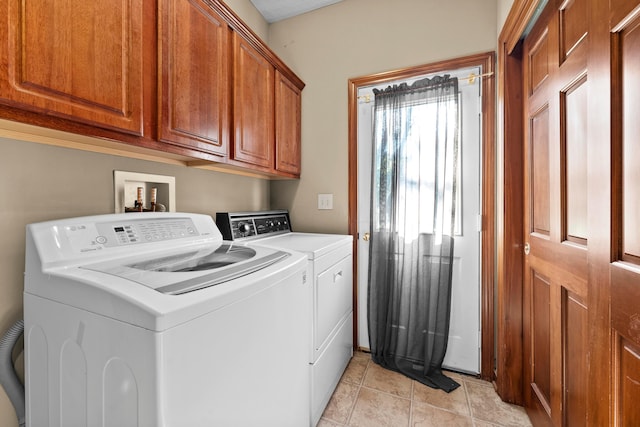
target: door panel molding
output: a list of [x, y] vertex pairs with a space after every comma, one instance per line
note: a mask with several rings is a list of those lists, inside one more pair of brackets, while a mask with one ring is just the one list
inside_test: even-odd
[[561, 133], [560, 137], [561, 151], [562, 233], [562, 241], [567, 240], [587, 247], [587, 210], [588, 192], [586, 187], [587, 177], [587, 149], [586, 144], [587, 136], [586, 132], [587, 124], [582, 118], [586, 117], [588, 89], [586, 85], [587, 77], [585, 73], [567, 89], [563, 89], [560, 94], [561, 112]]
[[549, 416], [551, 416], [551, 350], [550, 346], [551, 340], [550, 320], [551, 284], [549, 279], [532, 268], [531, 273], [531, 289], [529, 292], [531, 303], [531, 327], [532, 331], [531, 338], [531, 349], [530, 354], [532, 355], [531, 372], [527, 379], [530, 382], [532, 390], [542, 405]]
[[617, 426], [631, 426], [640, 425], [640, 407], [637, 403], [640, 396], [640, 347], [636, 344], [629, 341], [619, 334], [615, 334], [614, 339], [614, 414], [614, 418]]
[[586, 339], [588, 324], [588, 313], [586, 303], [586, 296], [578, 295], [563, 287], [562, 292], [562, 343], [564, 356], [562, 362], [562, 380], [565, 392], [563, 398], [563, 425], [587, 425], [586, 408], [588, 384], [587, 379], [584, 373], [588, 370], [587, 357], [588, 343]]
[[528, 158], [529, 168], [532, 172], [529, 188], [529, 202], [531, 206], [531, 211], [530, 215], [531, 225], [528, 231], [541, 235], [549, 237], [551, 228], [550, 223], [550, 186], [549, 153], [550, 149], [549, 132], [549, 120], [550, 110], [547, 103], [544, 108], [531, 114], [529, 118], [529, 133], [531, 141]]
[[588, 25], [586, 0], [566, 0], [560, 7], [560, 49], [562, 62], [569, 57], [578, 44], [586, 37]]

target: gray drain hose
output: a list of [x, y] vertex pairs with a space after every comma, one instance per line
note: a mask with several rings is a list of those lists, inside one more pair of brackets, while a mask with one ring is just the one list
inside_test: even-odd
[[12, 353], [14, 347], [24, 329], [24, 324], [23, 320], [19, 320], [7, 331], [0, 341], [0, 382], [13, 405], [15, 409], [20, 427], [25, 427], [25, 394], [24, 387], [17, 375], [13, 366]]

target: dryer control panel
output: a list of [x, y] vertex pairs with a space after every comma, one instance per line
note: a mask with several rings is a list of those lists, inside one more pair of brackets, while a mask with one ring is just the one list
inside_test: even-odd
[[216, 213], [216, 223], [220, 230], [225, 240], [240, 240], [253, 238], [266, 235], [287, 233], [292, 231], [288, 211], [284, 210], [276, 210], [272, 211], [254, 212], [220, 213]]

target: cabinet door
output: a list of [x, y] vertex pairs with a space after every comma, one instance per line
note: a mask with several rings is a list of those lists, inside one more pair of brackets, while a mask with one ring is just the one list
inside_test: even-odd
[[160, 30], [159, 35], [160, 65], [159, 70], [159, 139], [164, 142], [176, 144], [219, 155], [227, 155], [229, 121], [228, 62], [228, 26], [222, 18], [201, 0], [160, 0], [159, 5]]
[[3, 0], [0, 4], [0, 15], [5, 16], [0, 24], [0, 102], [5, 104], [106, 128], [123, 131], [141, 136], [143, 127], [143, 38], [142, 34], [143, 16], [143, 0], [118, 1], [108, 0], [71, 0], [61, 1], [39, 0]]
[[275, 162], [275, 168], [277, 171], [296, 176], [300, 176], [301, 156], [301, 92], [294, 84], [278, 71], [276, 71], [275, 80], [276, 87], [275, 92], [276, 153]]
[[236, 33], [233, 33], [234, 43], [234, 80], [233, 89], [234, 111], [233, 118], [234, 126], [233, 159], [238, 161], [273, 170], [274, 144], [274, 67], [248, 42]]

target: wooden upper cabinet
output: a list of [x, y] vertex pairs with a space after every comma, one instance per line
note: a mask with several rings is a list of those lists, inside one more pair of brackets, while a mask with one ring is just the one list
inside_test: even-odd
[[253, 165], [265, 170], [273, 170], [275, 130], [274, 119], [274, 66], [246, 40], [236, 32], [232, 32], [233, 36], [233, 145], [231, 156], [233, 160]]
[[2, 0], [0, 4], [0, 16], [4, 17], [0, 23], [0, 102], [10, 106], [64, 118], [94, 126], [126, 132], [135, 135], [143, 135], [143, 60], [145, 53], [143, 43], [143, 0], [118, 1], [108, 0], [71, 0], [61, 1], [39, 0]]
[[123, 142], [138, 147], [181, 156], [194, 164], [224, 163], [266, 176], [300, 177], [300, 95], [304, 84], [221, 0], [0, 0], [0, 88], [0, 118]]
[[275, 112], [276, 140], [275, 148], [276, 152], [275, 161], [275, 168], [277, 172], [288, 174], [299, 177], [301, 169], [301, 90], [296, 86], [280, 72], [276, 70], [275, 77]]
[[158, 120], [159, 140], [220, 156], [226, 156], [228, 148], [230, 95], [229, 90], [229, 34], [228, 25], [221, 16], [201, 0], [159, 0], [159, 59], [158, 94], [159, 116]]

